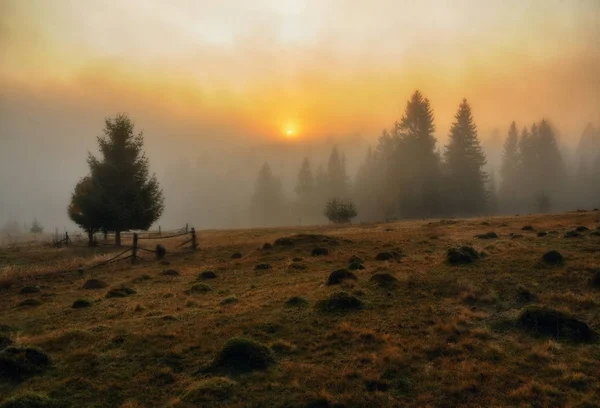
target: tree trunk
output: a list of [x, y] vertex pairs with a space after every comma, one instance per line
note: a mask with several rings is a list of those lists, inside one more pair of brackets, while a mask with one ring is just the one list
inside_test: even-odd
[[92, 230], [88, 230], [88, 246], [94, 246], [94, 234]]
[[115, 232], [115, 245], [117, 246], [121, 246], [121, 231], [117, 230]]

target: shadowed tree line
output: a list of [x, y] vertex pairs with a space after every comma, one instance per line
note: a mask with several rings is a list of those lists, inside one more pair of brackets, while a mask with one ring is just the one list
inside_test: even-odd
[[600, 206], [600, 132], [589, 125], [584, 132], [577, 157], [576, 171], [569, 171], [558, 145], [556, 131], [547, 118], [520, 130], [514, 121], [509, 127], [504, 146], [501, 166], [496, 179], [496, 168], [486, 172], [486, 157], [481, 145], [475, 120], [469, 102], [464, 98], [459, 105], [450, 130], [447, 145], [440, 147], [436, 138], [434, 112], [430, 102], [419, 91], [415, 91], [407, 103], [401, 118], [381, 134], [375, 147], [370, 147], [352, 183], [347, 175], [344, 154], [333, 148], [326, 168], [320, 165], [315, 173], [308, 158], [304, 159], [298, 172], [294, 198], [286, 200], [280, 181], [271, 171], [267, 162], [260, 171], [252, 203], [252, 216], [261, 225], [293, 224], [295, 220], [301, 219], [306, 223], [323, 223], [328, 202], [337, 199], [355, 205], [361, 222], [434, 217], [471, 216], [500, 213], [541, 212], [566, 210], [576, 207], [588, 208]]

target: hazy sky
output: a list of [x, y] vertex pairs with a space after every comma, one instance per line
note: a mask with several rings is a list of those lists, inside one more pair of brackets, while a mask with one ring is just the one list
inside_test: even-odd
[[398, 118], [411, 91], [418, 87], [433, 101], [440, 137], [444, 139], [452, 116], [462, 97], [470, 99], [479, 128], [505, 127], [512, 118], [528, 123], [543, 116], [551, 117], [564, 132], [580, 132], [587, 121], [600, 121], [600, 0], [407, 1], [389, 0], [279, 0], [275, 1], [149, 0], [0, 0], [0, 82], [18, 96], [25, 94], [82, 109], [91, 106], [113, 107], [104, 116], [117, 111], [152, 112], [169, 117], [196, 120], [210, 126], [257, 137], [280, 137], [288, 128], [303, 137], [358, 132], [372, 136]]
[[[469, 99], [482, 138], [487, 138], [496, 127], [503, 138], [512, 119], [522, 126], [547, 116], [559, 128], [561, 143], [573, 145], [588, 122], [600, 123], [600, 0], [419, 0], [250, 0], [0, 0], [0, 223], [10, 219], [25, 221], [37, 216], [49, 227], [67, 225], [65, 209], [76, 181], [87, 173], [86, 154], [96, 150], [96, 138], [101, 132], [104, 117], [127, 111], [145, 135], [148, 157], [167, 193], [167, 219], [189, 216], [177, 213], [178, 200], [187, 199], [188, 183], [176, 174], [178, 194], [167, 181], [167, 170], [188, 157], [206, 180], [230, 180], [224, 189], [234, 191], [251, 188], [258, 166], [268, 159], [276, 171], [291, 180], [304, 154], [322, 163], [331, 148], [331, 141], [341, 139], [353, 170], [370, 142], [399, 119], [409, 96], [417, 87], [432, 101], [440, 144], [444, 143], [455, 112], [463, 96]], [[199, 207], [196, 212], [217, 225], [224, 225], [208, 210]], [[197, 203], [208, 202], [214, 190], [195, 185], [206, 198]], [[241, 197], [223, 195], [222, 200], [241, 201]]]

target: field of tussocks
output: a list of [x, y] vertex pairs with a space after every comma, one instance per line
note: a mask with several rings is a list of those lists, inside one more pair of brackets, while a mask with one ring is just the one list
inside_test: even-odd
[[[169, 251], [163, 261], [154, 261], [148, 252], [136, 266], [125, 261], [87, 271], [87, 267], [118, 252], [111, 248], [0, 247], [0, 407], [70, 406], [75, 407], [245, 407], [548, 406], [599, 407], [600, 381], [600, 211], [561, 214], [448, 220], [425, 220], [358, 226], [199, 232], [199, 251], [174, 254]], [[84, 272], [59, 272], [83, 266]]]

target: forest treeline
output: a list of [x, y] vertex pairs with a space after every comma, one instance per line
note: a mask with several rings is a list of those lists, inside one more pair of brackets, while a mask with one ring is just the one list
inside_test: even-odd
[[556, 130], [548, 119], [521, 126], [514, 122], [508, 124], [500, 168], [486, 172], [486, 157], [481, 145], [471, 107], [466, 99], [459, 104], [450, 131], [447, 145], [440, 147], [436, 138], [434, 113], [431, 102], [416, 90], [407, 103], [402, 117], [381, 134], [375, 147], [369, 147], [363, 162], [353, 180], [347, 173], [345, 155], [334, 147], [325, 166], [316, 167], [307, 156], [299, 168], [293, 197], [286, 197], [280, 180], [267, 162], [260, 168], [251, 202], [250, 211], [253, 225], [310, 224], [323, 222], [326, 203], [335, 198], [348, 200], [356, 203], [359, 221], [368, 222], [415, 218], [468, 216], [558, 211], [576, 208], [600, 207], [600, 132], [589, 125], [584, 132], [576, 164], [570, 172], [557, 142]]

